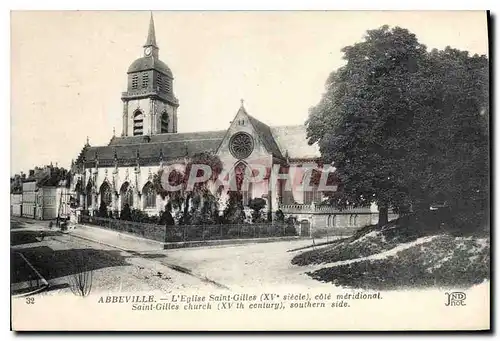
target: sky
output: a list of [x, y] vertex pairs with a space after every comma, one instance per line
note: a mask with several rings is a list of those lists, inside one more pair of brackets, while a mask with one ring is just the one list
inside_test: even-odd
[[[303, 124], [308, 117], [308, 109], [318, 103], [324, 91], [324, 84], [330, 72], [343, 65], [341, 48], [362, 40], [365, 31], [385, 25], [408, 28], [429, 49], [449, 46], [479, 54], [488, 54], [486, 14], [480, 11], [444, 12], [347, 11], [267, 12], [178, 12], [153, 11], [160, 57], [172, 70], [174, 77], [173, 90], [180, 103], [178, 111], [178, 132], [226, 130], [243, 100], [248, 113], [270, 125], [286, 125]], [[122, 133], [122, 108], [121, 93], [126, 90], [127, 69], [134, 60], [142, 56], [149, 22], [150, 11], [12, 11], [11, 19], [11, 175], [38, 166], [51, 163], [66, 167], [77, 157], [88, 137], [91, 145], [107, 145], [115, 130], [116, 136]]]

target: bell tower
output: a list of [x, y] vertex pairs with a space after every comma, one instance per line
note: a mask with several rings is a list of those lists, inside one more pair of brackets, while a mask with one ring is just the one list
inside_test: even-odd
[[179, 103], [173, 92], [173, 74], [169, 67], [159, 59], [159, 48], [157, 44], [156, 39], [154, 20], [151, 14], [147, 38], [144, 46], [143, 56], [132, 63], [127, 72], [128, 78], [127, 91], [122, 93], [123, 109], [123, 123], [122, 136], [129, 136], [152, 135], [177, 132], [177, 110]]

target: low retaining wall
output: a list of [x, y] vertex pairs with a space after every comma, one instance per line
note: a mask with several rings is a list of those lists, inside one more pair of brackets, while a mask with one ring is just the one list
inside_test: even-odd
[[[139, 250], [144, 251], [149, 251], [165, 249], [172, 249], [209, 246], [232, 245], [259, 243], [264, 243], [304, 239], [298, 236], [271, 237], [261, 238], [229, 239], [179, 242], [161, 242], [149, 239], [139, 237], [135, 235], [124, 232], [119, 232], [102, 228], [87, 225], [79, 224], [68, 232], [75, 237], [79, 237], [126, 250], [131, 251]], [[130, 247], [130, 243], [137, 243], [136, 247]], [[78, 231], [84, 231], [80, 234]]]
[[185, 248], [194, 247], [213, 246], [232, 245], [245, 244], [264, 243], [284, 241], [294, 240], [301, 239], [310, 239], [308, 238], [302, 238], [298, 236], [287, 236], [283, 237], [256, 238], [240, 239], [234, 239], [214, 240], [198, 241], [184, 242], [180, 242], [164, 243], [164, 249], [170, 249]]
[[[74, 229], [68, 231], [71, 235], [84, 238], [125, 249], [132, 249], [125, 244], [130, 243], [137, 243], [138, 249], [145, 250], [158, 250], [163, 249], [164, 243], [159, 241], [140, 237], [131, 233], [121, 232], [83, 224], [77, 224]], [[83, 234], [78, 232], [84, 230]], [[119, 245], [124, 244], [126, 245]]]
[[122, 233], [133, 234], [140, 237], [167, 243], [174, 242], [189, 242], [215, 240], [237, 239], [266, 238], [296, 236], [297, 232], [294, 226], [290, 226], [283, 223], [227, 224], [181, 225], [166, 226], [157, 224], [147, 223], [82, 215], [79, 220], [79, 224], [90, 225], [105, 229]]

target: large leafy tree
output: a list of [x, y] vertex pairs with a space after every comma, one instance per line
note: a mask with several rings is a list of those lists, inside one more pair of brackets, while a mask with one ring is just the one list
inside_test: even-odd
[[[339, 206], [353, 205], [362, 206], [375, 201], [379, 207], [379, 223], [384, 224], [387, 220], [387, 209], [391, 207], [399, 211], [411, 204], [418, 210], [439, 198], [464, 203], [465, 193], [484, 193], [487, 177], [487, 127], [485, 109], [487, 105], [487, 61], [485, 57], [469, 57], [467, 53], [448, 48], [444, 51], [434, 51], [428, 53], [425, 46], [419, 43], [416, 36], [405, 29], [384, 27], [368, 31], [363, 41], [343, 49], [346, 65], [331, 73], [326, 84], [326, 90], [319, 104], [311, 109], [307, 125], [309, 143], [318, 142], [325, 162], [334, 163], [340, 183], [338, 192], [331, 196]], [[469, 162], [463, 163], [466, 149], [473, 150], [474, 157]], [[468, 185], [464, 187], [462, 183], [470, 173], [476, 173], [467, 180]], [[482, 178], [478, 181], [474, 180], [475, 175]]]
[[[407, 136], [407, 142], [415, 153], [406, 155], [403, 168], [411, 182], [410, 190], [415, 202], [423, 203], [426, 208], [429, 202], [447, 202], [451, 208], [453, 215], [458, 217], [457, 221], [470, 225], [483, 223], [489, 200], [489, 129], [488, 124], [489, 116], [488, 61], [485, 56], [470, 56], [467, 52], [448, 47], [442, 51], [432, 50], [428, 55], [426, 73], [422, 79], [423, 88], [419, 100], [422, 104], [422, 110], [416, 112], [413, 123], [414, 136]], [[420, 188], [422, 193], [416, 193], [413, 188]]]
[[400, 208], [409, 202], [408, 190], [397, 169], [398, 163], [408, 151], [401, 143], [401, 137], [408, 133], [412, 108], [411, 95], [409, 89], [414, 77], [418, 72], [421, 62], [425, 57], [425, 47], [419, 43], [414, 35], [404, 29], [396, 28], [391, 30], [385, 26], [379, 29], [368, 31], [364, 41], [344, 48], [343, 52], [346, 65], [331, 73], [326, 83], [326, 92], [318, 105], [311, 109], [307, 125], [309, 143], [318, 142], [324, 161], [334, 165], [340, 182], [339, 187], [340, 195], [336, 195], [336, 204], [342, 207], [347, 205], [364, 206], [375, 200], [380, 209], [379, 221], [384, 224], [387, 220], [387, 211], [389, 207]]
[[[214, 194], [209, 186], [218, 178], [222, 170], [222, 163], [217, 155], [211, 152], [203, 152], [193, 155], [185, 166], [183, 171], [175, 170], [169, 173], [169, 179], [163, 179], [163, 170], [161, 170], [154, 176], [154, 182], [158, 193], [163, 197], [168, 198], [170, 206], [183, 211], [181, 224], [191, 224], [212, 223], [217, 221], [218, 213], [218, 200], [219, 188]], [[203, 165], [208, 166], [211, 170], [211, 175], [207, 180], [194, 183], [191, 189], [189, 183], [190, 172], [194, 165]], [[180, 189], [176, 191], [168, 191], [163, 188], [163, 182], [168, 180], [171, 186], [180, 185]], [[203, 177], [203, 170], [198, 170], [196, 176]]]

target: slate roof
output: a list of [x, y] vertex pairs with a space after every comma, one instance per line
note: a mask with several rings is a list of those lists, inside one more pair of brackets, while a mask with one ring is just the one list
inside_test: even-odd
[[[94, 147], [88, 146], [84, 147], [77, 161], [84, 161], [87, 167], [94, 167], [97, 159], [100, 166], [114, 166], [116, 157], [119, 166], [132, 166], [137, 164], [138, 160], [140, 165], [158, 164], [162, 160], [166, 162], [185, 158], [204, 151], [216, 151], [226, 134], [226, 130], [216, 131], [160, 134], [149, 136], [113, 137], [107, 146], [100, 146]], [[270, 127], [249, 115], [248, 116], [266, 149], [275, 156], [281, 158], [288, 156], [291, 160], [315, 159], [321, 156], [317, 145], [307, 145], [306, 130], [304, 125]]]
[[275, 157], [281, 158], [283, 159], [284, 157], [281, 151], [274, 138], [270, 127], [255, 118], [247, 113], [250, 122], [254, 127], [262, 142], [267, 151]]
[[165, 63], [160, 60], [156, 58], [151, 56], [152, 57], [143, 57], [135, 60], [130, 66], [127, 73], [133, 73], [143, 71], [152, 70], [156, 70], [172, 78], [174, 77], [171, 70]]
[[300, 160], [305, 159], [315, 159], [321, 156], [318, 144], [309, 145], [307, 141], [306, 125], [294, 125], [292, 126], [277, 126], [271, 128], [272, 134], [282, 153], [292, 159], [296, 159]]
[[154, 135], [150, 137], [150, 141], [146, 143], [145, 136], [125, 137], [114, 137], [110, 142], [108, 146], [92, 147], [87, 147], [83, 152], [86, 166], [95, 166], [96, 158], [99, 162], [99, 166], [113, 166], [115, 163], [115, 157], [120, 166], [129, 166], [136, 165], [138, 161], [140, 165], [157, 164], [162, 160], [167, 161], [188, 157], [200, 152], [207, 151], [216, 151], [226, 131], [213, 131], [211, 132], [202, 132]]
[[[219, 131], [193, 132], [179, 133], [170, 133], [151, 135], [150, 138], [149, 144], [154, 143], [165, 143], [182, 141], [203, 140], [217, 140], [220, 142], [226, 134], [226, 130], [221, 130]], [[136, 144], [145, 143], [145, 136], [132, 136], [128, 137], [113, 137], [108, 145], [112, 146]]]

